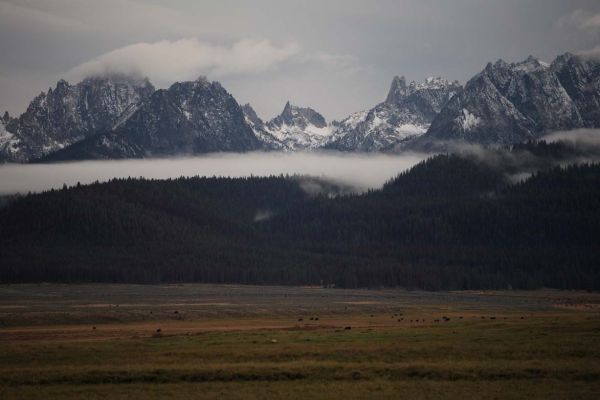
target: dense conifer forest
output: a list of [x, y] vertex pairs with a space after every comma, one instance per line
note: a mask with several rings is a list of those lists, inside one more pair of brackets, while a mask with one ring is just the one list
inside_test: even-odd
[[527, 143], [507, 149], [486, 150], [485, 154], [437, 155], [421, 163], [387, 183], [382, 189], [353, 195], [346, 186], [321, 179], [299, 176], [232, 178], [185, 178], [165, 180], [121, 179], [5, 199], [0, 209], [0, 282], [190, 282], [335, 286], [340, 287], [402, 287], [412, 289], [531, 289], [545, 287], [568, 289], [600, 290], [600, 165], [592, 163], [568, 164], [587, 155], [585, 150], [562, 144]]

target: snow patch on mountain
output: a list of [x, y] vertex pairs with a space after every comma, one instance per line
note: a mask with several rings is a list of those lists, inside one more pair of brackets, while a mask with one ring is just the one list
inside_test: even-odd
[[20, 140], [13, 134], [7, 131], [5, 125], [4, 121], [0, 121], [0, 154], [3, 153], [9, 155], [11, 155], [17, 152]]
[[11, 118], [6, 125], [6, 130], [13, 135], [11, 148], [4, 146], [0, 154], [0, 160], [23, 162], [39, 158], [62, 149], [99, 133], [111, 130], [116, 124], [120, 123], [130, 108], [144, 101], [154, 92], [154, 88], [147, 79], [123, 75], [114, 74], [110, 75], [89, 77], [73, 86], [63, 79], [58, 81], [55, 88], [49, 88], [47, 92], [42, 92], [32, 100], [26, 111], [17, 118]]
[[463, 108], [462, 113], [457, 119], [457, 123], [462, 126], [463, 131], [467, 132], [473, 129], [479, 125], [482, 120], [473, 114], [467, 109]]
[[288, 100], [281, 114], [266, 123], [259, 118], [249, 104], [242, 107], [244, 112], [247, 124], [251, 127], [255, 134], [264, 144], [266, 148], [288, 151], [293, 151], [315, 149], [321, 147], [331, 136], [333, 132], [333, 127], [327, 123], [325, 119], [321, 114], [310, 108], [305, 108], [292, 105]]
[[456, 82], [450, 82], [440, 77], [427, 77], [424, 82], [411, 82], [407, 84], [405, 78], [396, 76], [392, 81], [388, 94], [385, 101], [377, 105], [373, 109], [352, 114], [341, 122], [334, 122], [335, 129], [325, 147], [331, 149], [346, 151], [361, 151], [368, 152], [385, 150], [400, 143], [415, 139], [425, 133], [433, 119], [445, 104], [462, 87]]
[[467, 83], [464, 90], [450, 100], [433, 121], [427, 133], [414, 144], [416, 148], [430, 145], [438, 141], [461, 140], [487, 145], [510, 144], [536, 139], [549, 132], [560, 130], [571, 130], [586, 126], [592, 127], [600, 125], [600, 71], [600, 65], [566, 54], [557, 57], [553, 63], [549, 64], [531, 56], [520, 62], [508, 63], [502, 60], [490, 63]]

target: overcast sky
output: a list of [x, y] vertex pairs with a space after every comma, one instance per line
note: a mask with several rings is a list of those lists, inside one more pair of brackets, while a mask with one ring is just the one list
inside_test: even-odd
[[279, 113], [288, 99], [294, 104], [313, 107], [329, 120], [343, 118], [349, 113], [371, 107], [384, 98], [393, 75], [404, 75], [410, 80], [421, 80], [430, 75], [439, 75], [464, 82], [489, 62], [500, 58], [516, 62], [531, 54], [549, 62], [559, 53], [591, 50], [600, 44], [600, 1], [596, 0], [409, 0], [352, 1], [348, 0], [291, 1], [275, 0], [231, 1], [153, 0], [0, 0], [0, 110], [6, 109], [13, 115], [22, 113], [31, 99], [63, 77], [73, 83], [85, 75], [109, 71], [144, 73], [156, 86], [166, 87], [174, 81], [195, 79], [200, 74], [219, 81], [242, 103], [250, 102], [264, 120]]

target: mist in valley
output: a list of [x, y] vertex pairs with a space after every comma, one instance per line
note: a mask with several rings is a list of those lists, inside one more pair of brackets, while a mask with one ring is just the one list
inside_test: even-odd
[[85, 184], [97, 181], [102, 182], [113, 178], [142, 177], [149, 179], [162, 179], [195, 176], [239, 177], [281, 175], [308, 175], [322, 178], [348, 186], [357, 193], [381, 187], [386, 181], [428, 157], [424, 154], [413, 153], [398, 155], [370, 154], [351, 154], [331, 152], [290, 153], [264, 152], [252, 152], [248, 153], [220, 153], [194, 157], [92, 161], [45, 164], [6, 164], [0, 166], [0, 194], [22, 194], [60, 188], [64, 185], [71, 186], [78, 183]]

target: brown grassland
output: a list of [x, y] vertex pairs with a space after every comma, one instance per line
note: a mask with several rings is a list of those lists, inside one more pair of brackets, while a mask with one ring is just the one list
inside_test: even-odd
[[316, 288], [203, 285], [43, 285], [0, 285], [0, 399], [111, 398], [173, 398], [242, 399], [265, 398], [426, 399], [449, 398], [502, 399], [534, 398], [545, 399], [600, 399], [600, 294], [556, 291], [517, 292], [425, 292], [394, 290], [349, 290]]

